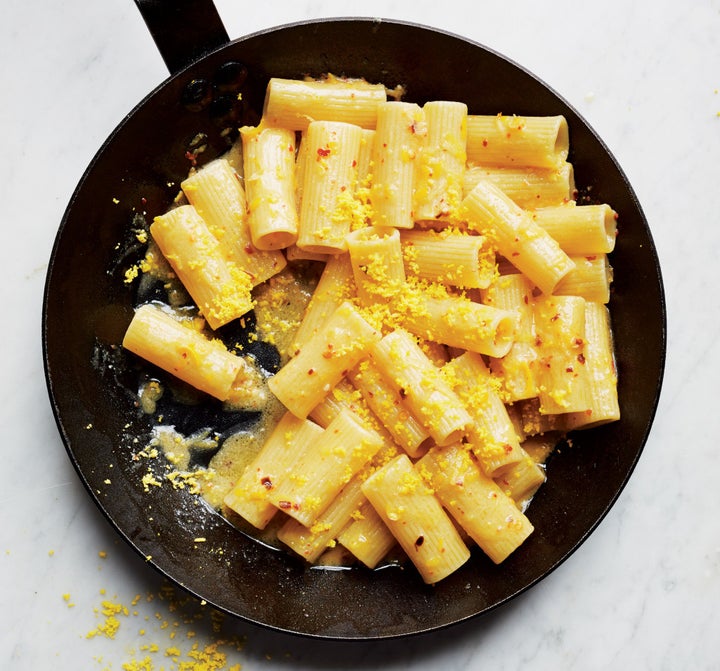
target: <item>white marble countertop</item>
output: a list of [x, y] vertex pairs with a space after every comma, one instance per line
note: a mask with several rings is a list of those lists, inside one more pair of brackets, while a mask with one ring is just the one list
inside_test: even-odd
[[[720, 519], [715, 510], [719, 480], [717, 382], [720, 365], [720, 304], [717, 289], [720, 135], [720, 2], [716, 0], [578, 3], [571, 0], [516, 0], [512, 3], [327, 1], [257, 3], [216, 0], [231, 38], [294, 20], [327, 16], [360, 15], [407, 19], [464, 34], [528, 67], [570, 101], [601, 135], [627, 173], [648, 216], [663, 268], [669, 317], [667, 374], [656, 420], [638, 467], [615, 507], [593, 535], [565, 564], [532, 590], [488, 616], [438, 633], [395, 642], [344, 645], [275, 634], [241, 623], [225, 623], [229, 632], [247, 636], [241, 651], [226, 647], [227, 664], [253, 670], [354, 668], [475, 670], [556, 669], [720, 669], [717, 615], [720, 604]], [[185, 660], [194, 642], [202, 648], [217, 638], [209, 614], [188, 624], [192, 604], [175, 609], [156, 574], [119, 540], [84, 491], [61, 445], [47, 398], [40, 349], [41, 298], [49, 255], [64, 208], [88, 161], [125, 113], [168, 74], [132, 0], [105, 0], [101, 2], [3, 0], [4, 18], [0, 27], [1, 227], [7, 241], [0, 247], [0, 289], [6, 316], [0, 338], [0, 404], [5, 482], [0, 497], [0, 667], [8, 669], [125, 669], [149, 655], [156, 670], [182, 668], [166, 651], [176, 645]], [[128, 606], [115, 637], [88, 634], [105, 623], [102, 600]]]

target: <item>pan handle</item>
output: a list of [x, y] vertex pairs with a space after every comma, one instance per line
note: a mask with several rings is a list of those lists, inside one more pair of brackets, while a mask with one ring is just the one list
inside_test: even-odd
[[134, 0], [137, 6], [170, 73], [174, 74], [207, 53], [229, 42], [229, 37], [212, 0]]

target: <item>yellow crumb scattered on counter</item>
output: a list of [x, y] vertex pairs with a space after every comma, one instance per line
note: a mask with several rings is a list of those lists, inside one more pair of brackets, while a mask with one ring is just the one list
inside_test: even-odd
[[117, 615], [129, 616], [128, 608], [119, 603], [108, 600], [101, 601], [101, 608], [96, 610], [104, 619], [98, 626], [86, 633], [86, 638], [93, 638], [97, 636], [105, 636], [108, 638], [114, 639], [120, 627], [120, 621]]
[[[156, 589], [125, 599], [117, 595], [109, 597], [106, 588], [99, 589], [99, 603], [92, 608], [95, 618], [94, 626], [82, 634], [89, 646], [104, 645], [118, 646], [115, 654], [104, 649], [101, 655], [96, 647], [90, 647], [88, 655], [100, 665], [101, 671], [123, 670], [128, 671], [241, 671], [242, 666], [237, 660], [237, 655], [245, 646], [245, 638], [229, 630], [234, 621], [195, 598], [164, 582]], [[73, 606], [70, 593], [64, 593], [61, 598], [69, 607]], [[98, 556], [104, 559], [108, 556], [107, 552], [99, 551]], [[136, 643], [127, 644], [128, 637]]]

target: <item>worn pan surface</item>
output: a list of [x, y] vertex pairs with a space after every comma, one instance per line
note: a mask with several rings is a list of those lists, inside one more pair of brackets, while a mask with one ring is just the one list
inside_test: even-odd
[[[59, 229], [47, 276], [42, 333], [48, 389], [62, 440], [87, 490], [119, 532], [143, 558], [182, 587], [224, 611], [274, 629], [325, 638], [367, 639], [399, 636], [433, 630], [487, 612], [538, 582], [572, 553], [604, 517], [626, 483], [644, 447], [658, 400], [665, 357], [665, 311], [660, 270], [648, 226], [630, 185], [602, 141], [564, 100], [527, 71], [485, 47], [437, 30], [398, 22], [358, 19], [322, 21], [285, 26], [229, 42], [214, 13], [205, 32], [183, 40], [198, 52], [221, 46], [183, 70], [184, 61], [196, 55], [187, 45], [177, 48], [152, 15], [145, 14], [170, 68], [179, 70], [134, 109], [106, 141], [78, 185]], [[257, 120], [267, 78], [320, 75], [328, 71], [406, 87], [408, 100], [448, 99], [466, 101], [472, 113], [564, 114], [568, 118], [577, 181], [594, 201], [608, 201], [619, 212], [621, 233], [613, 259], [615, 279], [611, 303], [620, 379], [622, 421], [574, 436], [574, 446], [549, 461], [548, 482], [533, 501], [530, 514], [536, 530], [527, 543], [499, 568], [477, 553], [464, 568], [435, 587], [424, 586], [412, 569], [315, 571], [289, 555], [258, 545], [185, 492], [166, 486], [145, 491], [141, 481], [145, 467], [131, 456], [149, 435], [150, 423], [136, 408], [134, 369], [117, 346], [131, 316], [134, 289], [123, 282], [123, 272], [140, 254], [133, 232], [141, 216], [148, 220], [168, 207], [194, 156], [202, 164], [225, 150], [237, 124]], [[237, 415], [225, 422], [252, 430], [253, 417]], [[189, 425], [207, 422], [204, 407], [184, 419]]]

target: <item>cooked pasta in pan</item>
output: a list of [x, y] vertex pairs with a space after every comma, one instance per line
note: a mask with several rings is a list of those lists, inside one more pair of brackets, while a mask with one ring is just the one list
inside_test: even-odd
[[[563, 433], [617, 420], [620, 415], [609, 312], [616, 216], [610, 204], [576, 204], [568, 127], [564, 118], [473, 114], [461, 101], [409, 102], [390, 98], [382, 85], [329, 76], [319, 81], [270, 80], [261, 124], [240, 129], [241, 169], [221, 157], [191, 172], [174, 206], [150, 225], [151, 254], [161, 254], [194, 303], [194, 320], [162, 302], [139, 304], [123, 342], [126, 349], [225, 404], [259, 411], [264, 428], [240, 458], [213, 458], [206, 470], [232, 469], [204, 480], [203, 494], [218, 509], [263, 533], [271, 529], [282, 546], [313, 563], [326, 563], [340, 554], [370, 568], [405, 556], [428, 584], [441, 580], [467, 562], [474, 545], [497, 564], [515, 552], [533, 532], [531, 498], [545, 480], [544, 462]], [[251, 317], [257, 322], [252, 336], [277, 347], [280, 364], [268, 371], [223, 336], [223, 328]]]

